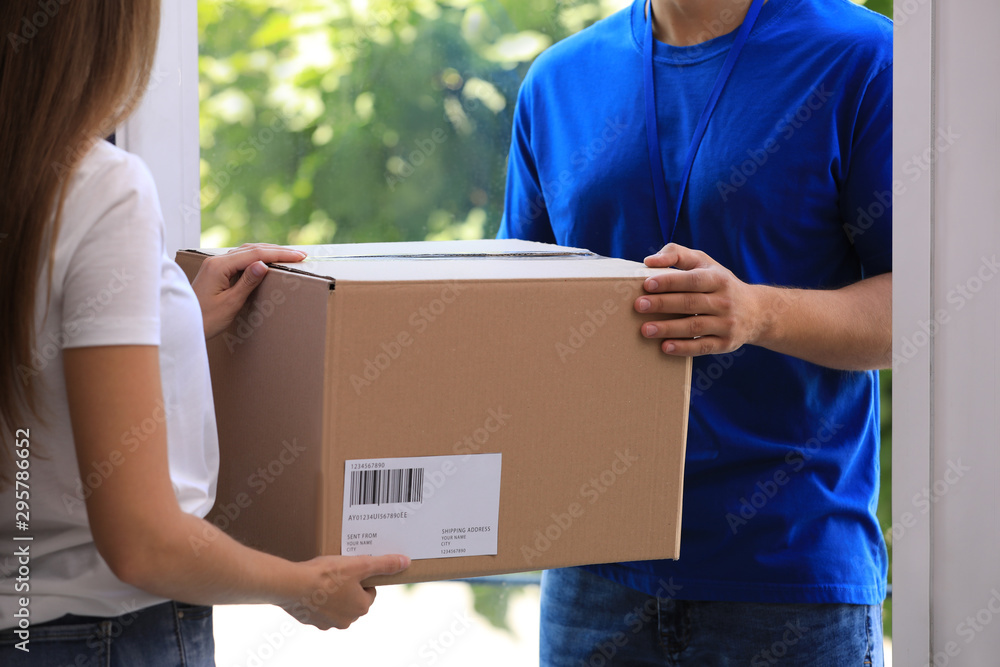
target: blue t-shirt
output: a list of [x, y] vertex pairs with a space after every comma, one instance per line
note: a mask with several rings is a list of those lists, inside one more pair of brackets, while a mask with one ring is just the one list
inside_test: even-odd
[[[892, 22], [848, 0], [768, 0], [724, 88], [695, 160], [673, 241], [706, 252], [745, 282], [814, 289], [835, 289], [891, 270]], [[593, 566], [594, 571], [649, 594], [663, 594], [665, 584], [682, 599], [873, 604], [884, 599], [888, 557], [876, 516], [879, 481], [878, 373], [833, 370], [753, 345], [732, 353], [694, 358], [680, 559]], [[639, 261], [664, 245], [655, 206], [645, 133], [642, 75], [643, 0], [552, 47], [536, 59], [522, 86], [515, 113], [504, 214], [499, 236], [556, 243]], [[736, 33], [730, 33], [695, 46], [675, 47], [654, 41], [658, 124], [668, 195], [674, 199], [692, 133]]]

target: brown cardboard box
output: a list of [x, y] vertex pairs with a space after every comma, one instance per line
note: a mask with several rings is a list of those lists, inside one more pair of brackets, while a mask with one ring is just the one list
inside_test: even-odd
[[[639, 332], [643, 318], [631, 307], [651, 271], [634, 262], [600, 257], [580, 250], [524, 241], [488, 241], [305, 246], [309, 260], [272, 269], [228, 331], [208, 343], [220, 439], [221, 471], [212, 521], [246, 544], [298, 561], [320, 554], [340, 554], [346, 460], [502, 452], [496, 555], [418, 559], [401, 575], [373, 578], [372, 584], [415, 582], [606, 562], [679, 557], [683, 467], [691, 371], [690, 360], [669, 358]], [[192, 280], [205, 256], [222, 250], [178, 252], [178, 261]]]

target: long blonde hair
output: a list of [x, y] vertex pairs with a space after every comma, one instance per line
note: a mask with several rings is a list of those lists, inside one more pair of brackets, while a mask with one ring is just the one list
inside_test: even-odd
[[[0, 7], [0, 148], [0, 292], [0, 428], [12, 434], [28, 414], [38, 415], [38, 399], [30, 382], [35, 336], [35, 305], [38, 298], [48, 298], [38, 290], [45, 259], [51, 256], [59, 229], [66, 183], [94, 142], [111, 133], [137, 106], [147, 85], [154, 60], [159, 29], [160, 0], [76, 0], [72, 1], [4, 0]], [[0, 442], [0, 489], [12, 480], [13, 442]]]

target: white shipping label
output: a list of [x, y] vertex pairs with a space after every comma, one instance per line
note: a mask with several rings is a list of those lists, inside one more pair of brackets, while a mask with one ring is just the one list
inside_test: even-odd
[[367, 555], [402, 554], [414, 559], [438, 558], [497, 554], [498, 520], [500, 495], [501, 453], [490, 454], [346, 460], [343, 509], [342, 555]]

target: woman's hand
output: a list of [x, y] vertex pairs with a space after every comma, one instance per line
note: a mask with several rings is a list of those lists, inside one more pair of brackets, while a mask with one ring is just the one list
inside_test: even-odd
[[[285, 248], [271, 244], [256, 243], [243, 245], [227, 254], [206, 258], [192, 284], [201, 307], [206, 339], [210, 339], [223, 332], [234, 319], [253, 290], [258, 286], [268, 270], [265, 263], [302, 261], [306, 256], [304, 252]], [[242, 277], [234, 281], [242, 271]]]
[[[81, 479], [90, 479], [102, 465], [113, 469], [101, 473], [100, 483], [86, 486], [86, 517], [98, 552], [118, 579], [156, 596], [199, 605], [230, 604], [273, 604], [282, 606], [298, 620], [324, 629], [345, 628], [370, 609], [376, 591], [362, 583], [374, 575], [395, 574], [411, 564], [407, 556], [324, 556], [304, 562], [294, 562], [245, 547], [211, 523], [181, 510], [170, 476], [166, 420], [149, 418], [164, 412], [158, 347], [137, 345], [69, 348], [64, 351], [64, 366], [76, 457]], [[136, 424], [153, 424], [132, 447], [124, 447], [121, 434], [133, 432]]]
[[361, 582], [373, 576], [396, 574], [410, 566], [410, 558], [400, 555], [379, 556], [322, 556], [297, 565], [302, 568], [305, 576], [304, 588], [297, 592], [296, 597], [280, 606], [301, 623], [312, 625], [322, 630], [333, 628], [345, 629], [360, 617], [367, 613], [376, 596], [375, 587], [363, 587]]

